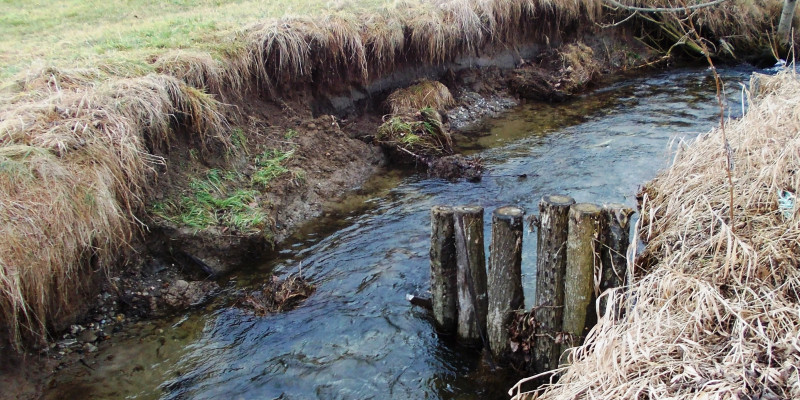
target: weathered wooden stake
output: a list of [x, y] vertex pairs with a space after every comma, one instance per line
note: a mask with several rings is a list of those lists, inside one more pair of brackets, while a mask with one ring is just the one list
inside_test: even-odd
[[539, 205], [540, 210], [537, 249], [535, 318], [537, 322], [537, 333], [534, 350], [533, 367], [535, 372], [543, 372], [555, 369], [558, 365], [560, 350], [559, 346], [556, 342], [556, 337], [562, 329], [562, 320], [564, 301], [564, 279], [566, 263], [566, 248], [568, 224], [568, 213], [570, 206], [575, 203], [574, 199], [568, 196], [552, 195], [543, 197]]
[[434, 206], [431, 210], [431, 238], [430, 257], [431, 279], [432, 309], [434, 318], [438, 329], [441, 333], [450, 334], [455, 333], [457, 328], [457, 270], [455, 248], [454, 223], [454, 215], [452, 207], [446, 206]]
[[462, 344], [478, 346], [488, 346], [486, 332], [487, 302], [487, 283], [483, 228], [483, 208], [479, 206], [458, 206], [453, 208], [456, 251], [457, 273], [458, 319], [457, 335]]
[[594, 304], [594, 277], [595, 268], [601, 268], [600, 251], [600, 244], [604, 242], [602, 238], [603, 230], [603, 216], [602, 209], [597, 205], [585, 203], [581, 203], [571, 206], [569, 213], [569, 224], [566, 256], [565, 297], [565, 303], [563, 319], [563, 331], [569, 334], [572, 340], [562, 346], [562, 351], [569, 347], [580, 344], [587, 331], [596, 320], [596, 316]]
[[[630, 217], [634, 211], [622, 204], [608, 204], [603, 207], [605, 234], [605, 243], [601, 251], [603, 270], [600, 279], [600, 292], [613, 288], [620, 287], [626, 285], [627, 263], [627, 252], [630, 241]], [[600, 316], [604, 315], [607, 304], [607, 297], [601, 297], [599, 306]]]
[[502, 359], [510, 353], [509, 333], [508, 324], [513, 316], [514, 311], [524, 307], [524, 298], [521, 275], [522, 238], [524, 210], [518, 207], [506, 206], [494, 211], [492, 221], [492, 233], [490, 249], [488, 277], [488, 307], [487, 328], [489, 345], [493, 356], [497, 359]]

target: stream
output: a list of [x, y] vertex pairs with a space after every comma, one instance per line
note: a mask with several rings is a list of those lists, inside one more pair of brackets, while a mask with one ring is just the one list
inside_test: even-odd
[[[689, 140], [713, 127], [720, 120], [713, 79], [706, 68], [687, 68], [613, 81], [571, 102], [560, 104], [526, 104], [485, 122], [478, 130], [457, 139], [462, 151], [482, 157], [486, 171], [480, 182], [450, 182], [402, 172], [388, 172], [373, 179], [364, 189], [341, 203], [337, 212], [302, 228], [274, 260], [220, 282], [231, 289], [255, 288], [274, 272], [280, 275], [300, 272], [318, 286], [316, 292], [295, 310], [262, 317], [222, 301], [168, 319], [135, 324], [102, 345], [92, 357], [91, 368], [77, 364], [59, 372], [45, 394], [45, 398], [148, 399], [505, 399], [508, 388], [522, 376], [506, 370], [491, 370], [478, 353], [437, 336], [427, 311], [410, 305], [405, 298], [406, 293], [428, 296], [429, 282], [430, 207], [437, 204], [479, 204], [486, 208], [486, 239], [489, 244], [491, 211], [506, 204], [521, 206], [529, 213], [538, 213], [538, 202], [544, 194], [569, 194], [579, 202], [622, 203], [635, 208], [637, 188], [670, 163], [669, 144], [680, 137]], [[741, 85], [755, 69], [742, 66], [719, 70], [726, 84], [729, 117], [741, 116]], [[527, 308], [534, 297], [536, 233], [524, 233], [523, 276]]]

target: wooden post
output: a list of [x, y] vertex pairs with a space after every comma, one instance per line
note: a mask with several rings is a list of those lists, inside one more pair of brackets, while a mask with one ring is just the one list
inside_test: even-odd
[[488, 307], [487, 328], [489, 345], [493, 356], [497, 359], [501, 359], [510, 354], [510, 349], [508, 325], [512, 317], [514, 311], [524, 307], [524, 298], [521, 275], [522, 241], [524, 210], [517, 207], [507, 206], [496, 209], [493, 214], [488, 277]]
[[576, 202], [569, 196], [552, 195], [543, 197], [539, 205], [539, 227], [537, 236], [536, 291], [535, 311], [534, 315], [537, 322], [537, 333], [533, 355], [533, 370], [538, 373], [555, 369], [558, 365], [558, 360], [560, 353], [559, 345], [555, 341], [556, 337], [562, 329], [562, 320], [564, 301], [564, 279], [566, 264], [566, 248], [568, 225], [568, 213], [570, 206]]
[[570, 335], [571, 341], [562, 346], [562, 351], [569, 347], [580, 344], [587, 331], [596, 321], [596, 316], [594, 304], [594, 277], [595, 268], [601, 268], [600, 253], [600, 244], [604, 242], [601, 237], [603, 233], [603, 216], [602, 209], [597, 205], [585, 203], [581, 203], [571, 206], [569, 213], [569, 225], [566, 256], [567, 256], [565, 284], [565, 303], [563, 319], [563, 330]]
[[456, 251], [457, 273], [458, 321], [457, 334], [459, 339], [463, 344], [476, 346], [487, 345], [486, 329], [487, 299], [486, 287], [487, 283], [483, 228], [483, 221], [484, 209], [479, 206], [458, 206], [453, 208]]
[[[605, 242], [601, 253], [603, 269], [600, 280], [600, 293], [611, 288], [621, 287], [626, 284], [627, 264], [627, 252], [630, 241], [630, 217], [634, 211], [622, 204], [608, 204], [603, 207], [605, 230]], [[607, 297], [602, 297], [599, 306], [600, 316], [604, 315], [607, 304]]]
[[454, 216], [452, 207], [446, 206], [434, 206], [431, 210], [431, 238], [430, 257], [431, 279], [432, 311], [438, 330], [442, 333], [451, 334], [456, 332], [457, 324], [457, 270], [455, 250], [454, 223]]
[[791, 31], [792, 33], [791, 27], [795, 14], [796, 4], [796, 0], [784, 0], [784, 2], [780, 18], [777, 30], [777, 36], [780, 44], [786, 46], [792, 43]]

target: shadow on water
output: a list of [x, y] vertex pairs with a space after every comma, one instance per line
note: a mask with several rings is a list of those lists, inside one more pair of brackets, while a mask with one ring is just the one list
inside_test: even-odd
[[[304, 227], [276, 260], [232, 278], [231, 287], [253, 287], [267, 279], [269, 270], [283, 275], [300, 270], [317, 285], [317, 292], [294, 311], [261, 317], [225, 304], [215, 304], [180, 317], [133, 327], [97, 353], [95, 370], [75, 368], [60, 374], [50, 393], [80, 387], [95, 398], [180, 399], [352, 399], [389, 398], [440, 399], [501, 399], [519, 376], [510, 371], [491, 370], [476, 351], [465, 350], [448, 339], [438, 337], [426, 312], [409, 306], [404, 297], [406, 293], [425, 295], [429, 288], [429, 209], [436, 204], [479, 204], [487, 208], [487, 240], [491, 209], [513, 203], [533, 213], [543, 194], [568, 193], [580, 201], [624, 203], [634, 207], [636, 188], [669, 162], [668, 144], [677, 138], [707, 131], [718, 119], [713, 82], [704, 69], [687, 69], [628, 79], [608, 85], [571, 103], [558, 105], [528, 104], [494, 120], [461, 141], [465, 149], [482, 157], [488, 173], [479, 183], [450, 182], [400, 174], [376, 177], [373, 186], [351, 198], [328, 218]], [[525, 295], [530, 308], [534, 285], [535, 233], [524, 234], [523, 265]], [[731, 113], [741, 113], [737, 82], [746, 80], [752, 69], [734, 68], [721, 71], [728, 83]]]

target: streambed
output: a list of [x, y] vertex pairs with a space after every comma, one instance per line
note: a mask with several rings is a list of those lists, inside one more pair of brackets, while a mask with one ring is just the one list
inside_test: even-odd
[[[670, 162], [669, 142], [681, 137], [691, 138], [710, 129], [719, 119], [712, 77], [707, 69], [681, 69], [613, 82], [565, 105], [531, 104], [518, 107], [458, 141], [463, 151], [481, 156], [487, 171], [480, 182], [450, 182], [394, 172], [377, 177], [336, 215], [305, 227], [275, 260], [229, 278], [229, 289], [257, 287], [273, 270], [278, 274], [301, 272], [318, 286], [316, 292], [298, 309], [264, 318], [221, 301], [173, 318], [135, 325], [102, 345], [99, 352], [86, 356], [86, 364], [77, 364], [60, 372], [45, 393], [45, 398], [229, 399], [358, 399], [381, 398], [416, 399], [468, 399], [507, 398], [506, 391], [519, 377], [510, 371], [490, 371], [477, 354], [436, 335], [426, 311], [408, 305], [405, 293], [425, 295], [428, 288], [429, 209], [436, 204], [480, 204], [487, 209], [487, 239], [491, 211], [500, 205], [515, 204], [534, 214], [542, 194], [566, 193], [581, 201], [601, 203], [618, 202], [634, 207], [637, 188]], [[727, 87], [728, 111], [732, 117], [742, 114], [740, 82], [746, 82], [753, 68], [739, 67], [720, 70]], [[527, 307], [532, 307], [536, 233], [525, 233], [523, 253], [523, 274]]]

